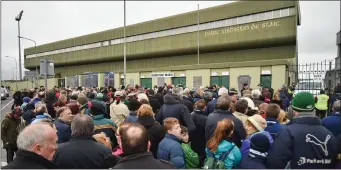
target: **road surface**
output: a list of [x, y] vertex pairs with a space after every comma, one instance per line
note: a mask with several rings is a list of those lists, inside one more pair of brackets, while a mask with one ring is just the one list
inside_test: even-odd
[[[11, 96], [6, 99], [7, 100], [2, 100], [1, 103], [1, 122], [4, 119], [6, 114], [11, 111], [11, 107], [13, 102], [13, 100]], [[1, 166], [3, 166], [7, 164], [6, 161], [7, 163], [6, 156], [6, 150], [1, 147]], [[1, 142], [2, 144], [2, 141]]]

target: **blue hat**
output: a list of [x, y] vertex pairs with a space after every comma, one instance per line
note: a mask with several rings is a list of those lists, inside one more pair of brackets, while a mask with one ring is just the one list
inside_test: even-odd
[[28, 97], [24, 97], [23, 100], [24, 103], [29, 103], [31, 99]]
[[250, 144], [250, 148], [259, 152], [264, 153], [268, 151], [270, 147], [270, 142], [267, 136], [261, 133], [257, 133], [251, 136]]

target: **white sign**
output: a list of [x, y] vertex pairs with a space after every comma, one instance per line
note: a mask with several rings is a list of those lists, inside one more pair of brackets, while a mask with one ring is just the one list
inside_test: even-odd
[[141, 76], [140, 78], [145, 78], [145, 76]]
[[261, 73], [261, 75], [270, 75], [271, 73], [271, 71], [269, 70], [263, 70]]
[[222, 72], [222, 75], [229, 75], [229, 72]]
[[151, 73], [151, 77], [174, 77], [174, 74], [172, 73]]
[[121, 78], [124, 78], [124, 75], [121, 75]]
[[313, 75], [314, 76], [313, 79], [315, 81], [322, 81], [323, 77], [321, 74], [319, 74], [315, 75], [317, 74]]
[[185, 77], [185, 74], [180, 74], [180, 77]]
[[219, 74], [217, 72], [213, 72], [212, 71], [211, 76], [217, 76]]

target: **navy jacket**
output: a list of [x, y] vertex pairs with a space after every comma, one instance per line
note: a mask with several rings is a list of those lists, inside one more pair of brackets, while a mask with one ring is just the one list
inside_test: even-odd
[[136, 123], [135, 122], [137, 121], [138, 117], [137, 116], [137, 112], [135, 111], [130, 111], [129, 115], [124, 122]]
[[181, 146], [181, 141], [175, 136], [167, 133], [165, 136], [165, 137], [160, 143], [158, 147], [157, 155], [157, 159], [160, 159], [168, 161], [175, 165], [176, 168], [179, 169], [185, 169], [185, 156]]
[[276, 138], [269, 151], [267, 163], [267, 167], [270, 169], [282, 169], [290, 166], [291, 169], [329, 169], [334, 167], [337, 150], [337, 143], [334, 135], [321, 125], [321, 120], [317, 117], [306, 117], [299, 117], [295, 118], [288, 123], [287, 127], [280, 132]]
[[71, 137], [71, 129], [70, 125], [62, 120], [58, 119], [54, 121], [54, 123], [56, 127], [57, 131], [58, 140], [57, 143], [59, 144], [64, 143], [69, 141]]
[[206, 108], [207, 112], [207, 116], [208, 115], [213, 112], [217, 103], [217, 101], [218, 97], [214, 99], [207, 104], [207, 110]]
[[276, 136], [284, 127], [285, 129], [285, 125], [280, 124], [279, 121], [273, 118], [266, 118], [267, 123], [267, 127], [263, 130], [265, 131], [268, 131], [272, 137], [274, 140]]
[[267, 169], [266, 165], [267, 159], [265, 153], [261, 153], [257, 151], [255, 151], [251, 149], [249, 153], [249, 154], [243, 156], [241, 161], [240, 164], [240, 169]]
[[191, 113], [191, 117], [196, 127], [195, 131], [193, 133], [191, 140], [191, 149], [199, 155], [200, 163], [203, 163], [205, 158], [206, 158], [206, 154], [205, 150], [206, 146], [206, 139], [204, 133], [205, 135], [205, 129], [207, 118], [207, 116], [205, 116], [205, 111], [195, 110]]
[[206, 141], [207, 142], [213, 135], [217, 125], [217, 122], [222, 120], [226, 118], [227, 119], [231, 119], [234, 123], [234, 132], [231, 138], [231, 142], [232, 142], [235, 144], [240, 148], [242, 143], [242, 140], [244, 140], [246, 136], [246, 133], [242, 122], [232, 114], [233, 113], [227, 110], [222, 110], [216, 109], [215, 111], [208, 116], [206, 123], [205, 131]]
[[194, 129], [195, 131], [195, 126], [192, 119], [191, 119], [189, 110], [185, 105], [181, 103], [182, 99], [179, 98], [181, 97], [172, 94], [168, 94], [164, 96], [164, 105], [161, 107], [160, 112], [160, 113], [156, 115], [156, 121], [158, 121], [161, 125], [163, 124], [163, 120], [170, 117], [177, 118], [179, 121], [181, 126], [182, 125], [183, 125], [187, 127], [189, 132], [191, 133]]
[[340, 133], [341, 135], [341, 114], [337, 112], [336, 112], [334, 113], [333, 113], [329, 116], [326, 117], [322, 119], [322, 125], [329, 130], [329, 131], [333, 133], [336, 138]]

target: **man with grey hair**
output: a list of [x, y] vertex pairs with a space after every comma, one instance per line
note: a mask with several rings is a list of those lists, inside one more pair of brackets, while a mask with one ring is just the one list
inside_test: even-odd
[[164, 103], [160, 109], [160, 111], [158, 115], [157, 113], [155, 120], [159, 122], [162, 126], [163, 120], [170, 117], [176, 118], [179, 120], [180, 124], [187, 127], [189, 131], [190, 134], [194, 129], [195, 131], [195, 126], [193, 121], [191, 118], [190, 111], [187, 106], [183, 104], [182, 93], [182, 89], [183, 88], [179, 87], [178, 88], [174, 88], [172, 94], [166, 94], [164, 97]]
[[341, 134], [341, 102], [340, 100], [336, 100], [333, 104], [332, 111], [331, 115], [328, 116], [322, 119], [322, 125], [326, 128], [331, 132], [333, 133], [335, 137], [336, 137]]
[[51, 162], [55, 154], [57, 147], [57, 137], [56, 130], [52, 128], [52, 127], [45, 123], [39, 123], [35, 124], [32, 124], [26, 127], [19, 135], [17, 140], [18, 150], [16, 156], [12, 162], [1, 168], [4, 169], [57, 169], [57, 166]]
[[296, 94], [292, 102], [292, 107], [294, 111], [295, 118], [283, 129], [278, 133], [268, 152], [267, 161], [267, 168], [272, 169], [330, 169], [335, 168], [337, 153], [337, 142], [333, 134], [320, 124], [321, 122], [319, 118], [315, 116], [314, 112], [315, 106], [315, 100], [312, 94], [308, 92], [301, 92]]
[[255, 107], [260, 107], [258, 106], [264, 102], [260, 100], [261, 92], [259, 89], [255, 89], [251, 91], [251, 97], [253, 98], [251, 98], [255, 105]]
[[206, 142], [212, 137], [216, 128], [217, 124], [217, 122], [222, 120], [225, 119], [229, 119], [233, 121], [234, 123], [234, 130], [233, 135], [232, 135], [230, 140], [234, 143], [240, 148], [242, 143], [240, 142], [246, 137], [246, 133], [243, 124], [239, 119], [234, 116], [230, 110], [230, 107], [232, 103], [232, 101], [228, 94], [224, 94], [218, 98], [217, 103], [216, 109], [210, 114], [209, 114], [207, 118], [205, 130]]
[[47, 107], [45, 103], [41, 101], [40, 101], [36, 103], [35, 104], [35, 108], [34, 112], [36, 113], [36, 117], [34, 119], [33, 118], [31, 123], [34, 124], [40, 121], [41, 120], [46, 119], [50, 119], [52, 120], [51, 116], [47, 113]]
[[84, 114], [82, 115], [76, 115], [73, 120], [71, 124], [72, 137], [70, 141], [65, 143], [60, 144], [57, 151], [54, 159], [54, 163], [61, 169], [104, 169], [108, 168], [105, 162], [105, 157], [112, 155], [112, 153], [110, 149], [104, 145], [97, 142], [92, 136], [94, 133], [94, 124], [92, 118], [89, 116]]

